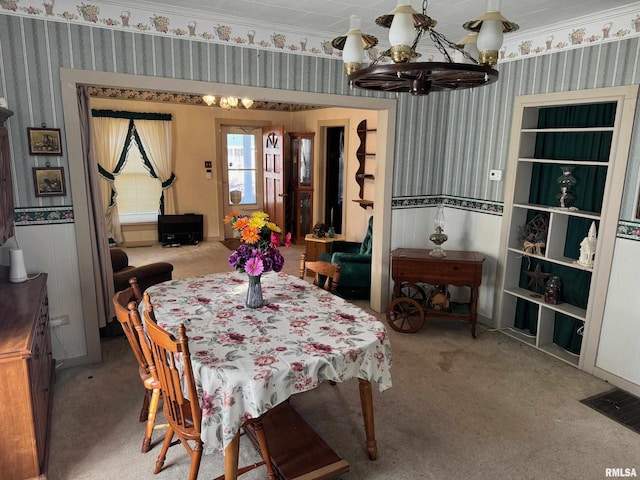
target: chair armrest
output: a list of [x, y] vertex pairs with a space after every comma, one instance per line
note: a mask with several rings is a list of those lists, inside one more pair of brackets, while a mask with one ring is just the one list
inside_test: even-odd
[[173, 264], [165, 262], [157, 262], [150, 264], [137, 267], [131, 267], [119, 272], [113, 274], [115, 291], [119, 291], [129, 287], [128, 279], [135, 276], [142, 292], [151, 286], [172, 279]]
[[332, 255], [331, 260], [332, 263], [339, 264], [341, 265], [347, 263], [371, 264], [372, 260], [371, 255], [367, 255], [355, 253], [337, 252]]
[[331, 253], [341, 252], [352, 253], [358, 253], [360, 250], [361, 244], [360, 242], [340, 241], [335, 241], [331, 243]]

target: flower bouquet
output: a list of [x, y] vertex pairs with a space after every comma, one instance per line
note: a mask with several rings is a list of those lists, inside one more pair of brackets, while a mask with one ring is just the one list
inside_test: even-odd
[[[247, 306], [255, 309], [263, 305], [260, 283], [260, 275], [271, 271], [280, 272], [284, 264], [284, 258], [279, 250], [282, 232], [279, 226], [272, 222], [268, 221], [269, 215], [263, 212], [255, 212], [250, 216], [240, 214], [233, 212], [224, 217], [224, 223], [229, 224], [239, 234], [241, 245], [229, 256], [228, 263], [233, 268], [249, 275], [249, 287], [247, 295]], [[291, 234], [287, 233], [285, 237], [285, 247], [289, 248], [291, 241]]]

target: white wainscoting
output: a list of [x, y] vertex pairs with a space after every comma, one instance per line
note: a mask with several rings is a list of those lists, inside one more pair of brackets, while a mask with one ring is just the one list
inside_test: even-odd
[[[640, 319], [639, 308], [635, 301], [635, 295], [638, 290], [638, 273], [640, 265], [640, 242], [625, 239], [617, 238], [616, 242], [609, 286], [596, 361], [596, 368], [602, 370], [595, 372], [597, 376], [607, 379], [636, 394], [640, 391]], [[607, 372], [635, 385], [633, 390], [627, 386], [607, 377]]]
[[[30, 276], [38, 272], [48, 273], [47, 285], [49, 302], [50, 319], [67, 318], [68, 324], [51, 329], [53, 356], [58, 363], [74, 363], [73, 357], [85, 357], [87, 353], [79, 276], [75, 231], [73, 222], [64, 224], [55, 224], [16, 226], [16, 239], [24, 254], [26, 270]], [[8, 254], [7, 250], [16, 246], [14, 239], [10, 239], [2, 248], [2, 263], [8, 265]]]
[[[486, 257], [483, 267], [482, 283], [479, 292], [478, 313], [482, 321], [494, 327], [493, 313], [496, 273], [502, 220], [502, 216], [454, 208], [445, 207], [444, 212], [446, 221], [444, 231], [448, 236], [448, 240], [443, 245], [444, 250], [471, 250], [483, 253]], [[391, 249], [400, 248], [433, 248], [433, 244], [427, 239], [434, 230], [434, 219], [437, 208], [433, 206], [421, 208], [396, 209], [392, 210], [392, 228]], [[456, 289], [451, 291], [454, 298], [464, 295], [468, 295], [468, 289]]]

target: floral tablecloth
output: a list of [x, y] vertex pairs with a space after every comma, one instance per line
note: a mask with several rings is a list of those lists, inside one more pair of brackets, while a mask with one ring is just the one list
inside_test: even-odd
[[159, 326], [177, 335], [179, 323], [184, 323], [188, 334], [193, 370], [202, 403], [202, 439], [207, 453], [225, 448], [247, 418], [255, 418], [297, 393], [312, 389], [325, 379], [340, 382], [356, 377], [370, 381], [383, 391], [391, 387], [391, 348], [384, 324], [360, 308], [301, 279], [287, 274], [268, 273], [262, 275], [262, 289], [266, 305], [258, 309], [245, 308], [245, 301], [248, 282], [247, 275], [233, 271], [164, 282], [148, 289]]

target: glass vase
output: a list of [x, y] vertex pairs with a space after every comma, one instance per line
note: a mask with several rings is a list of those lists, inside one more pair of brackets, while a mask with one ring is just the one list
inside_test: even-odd
[[247, 293], [246, 300], [246, 306], [249, 308], [258, 308], [263, 307], [264, 303], [261, 286], [261, 276], [248, 275], [249, 280]]

